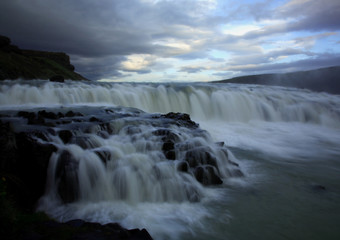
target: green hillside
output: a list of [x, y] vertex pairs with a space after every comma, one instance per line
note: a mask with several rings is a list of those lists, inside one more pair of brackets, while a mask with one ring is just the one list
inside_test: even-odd
[[11, 44], [10, 39], [0, 35], [0, 80], [11, 79], [49, 79], [56, 75], [62, 75], [65, 79], [78, 80], [83, 80], [87, 79], [74, 71], [74, 66], [70, 64], [70, 59], [67, 54], [59, 52], [50, 52], [27, 50], [23, 50]]

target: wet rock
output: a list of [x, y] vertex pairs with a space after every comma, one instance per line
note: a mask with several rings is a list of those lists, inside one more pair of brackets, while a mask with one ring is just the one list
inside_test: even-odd
[[69, 130], [61, 130], [58, 134], [58, 135], [63, 142], [65, 144], [69, 143], [73, 135], [71, 131]]
[[60, 197], [63, 201], [64, 203], [68, 203], [73, 202], [78, 199], [79, 195], [78, 169], [79, 165], [77, 161], [75, 159], [72, 154], [67, 151], [63, 151], [60, 155], [58, 159], [58, 162], [56, 168], [56, 180], [57, 178], [59, 183], [58, 186], [58, 193]]
[[78, 136], [73, 136], [70, 142], [79, 146], [84, 149], [91, 149], [99, 147], [99, 146], [98, 142], [94, 139], [87, 135], [80, 135]]
[[200, 166], [196, 168], [194, 173], [196, 180], [204, 185], [215, 185], [222, 184], [223, 182], [219, 176], [215, 173], [217, 172], [213, 166]]
[[110, 161], [111, 157], [111, 153], [110, 151], [102, 150], [95, 150], [94, 153], [101, 159], [104, 164], [108, 163], [106, 162], [109, 161]]
[[204, 147], [198, 147], [188, 151], [187, 152], [185, 156], [185, 159], [189, 164], [190, 167], [195, 167], [206, 164], [211, 165], [215, 167], [217, 167], [217, 164], [216, 159], [208, 149]]
[[170, 119], [175, 120], [178, 126], [183, 126], [191, 128], [197, 128], [198, 126], [198, 124], [191, 120], [189, 115], [185, 113], [178, 113], [170, 112], [168, 113], [162, 116], [162, 117]]
[[59, 239], [82, 240], [113, 240], [111, 239], [120, 240], [152, 240], [152, 238], [148, 232], [144, 229], [133, 229], [129, 230], [122, 227], [116, 223], [110, 223], [103, 225], [97, 223], [91, 222], [87, 222], [79, 219], [75, 219], [64, 223], [53, 221], [55, 220], [47, 220], [36, 222], [32, 225], [26, 226], [22, 229], [16, 235], [16, 239], [28, 239], [32, 240], [45, 239]]
[[91, 122], [99, 122], [100, 120], [99, 119], [95, 117], [92, 117], [88, 120]]
[[165, 152], [169, 151], [174, 150], [174, 142], [170, 141], [166, 141], [168, 142], [164, 142], [162, 148], [163, 151]]
[[176, 159], [176, 155], [175, 151], [168, 151], [165, 153], [165, 157], [169, 160], [175, 160]]
[[159, 128], [161, 129], [158, 129], [152, 132], [154, 135], [159, 136], [164, 136], [168, 138], [170, 140], [175, 140], [173, 141], [179, 140], [179, 136], [175, 133], [169, 129], [163, 128]]
[[22, 132], [22, 133], [15, 134], [16, 142], [16, 148], [14, 149], [15, 163], [16, 169], [12, 173], [21, 183], [15, 187], [14, 191], [17, 196], [18, 194], [18, 200], [22, 206], [33, 206], [34, 204], [43, 193], [45, 190], [45, 186], [47, 174], [47, 169], [49, 162], [52, 153], [57, 151], [57, 149], [54, 145], [50, 144], [43, 144], [38, 141], [36, 137], [40, 134], [31, 135], [31, 133], [26, 133]]
[[52, 112], [47, 112], [44, 110], [38, 112], [38, 116], [41, 116], [42, 118], [53, 119], [58, 119], [58, 115]]
[[177, 170], [183, 172], [188, 172], [189, 166], [187, 162], [183, 161], [181, 162], [177, 165]]
[[78, 112], [76, 112], [76, 113], [72, 111], [68, 111], [65, 115], [65, 117], [71, 117], [82, 116], [84, 115]]
[[170, 141], [167, 141], [163, 143], [162, 150], [165, 156], [168, 160], [175, 160], [176, 158], [176, 154], [174, 150], [175, 149], [175, 145], [174, 142]]

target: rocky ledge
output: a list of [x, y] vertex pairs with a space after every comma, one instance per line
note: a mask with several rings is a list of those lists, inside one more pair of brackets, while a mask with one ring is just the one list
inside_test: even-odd
[[[243, 177], [238, 164], [228, 159], [228, 152], [223, 143], [211, 143], [200, 140], [210, 139], [207, 132], [199, 128], [198, 124], [191, 120], [189, 115], [180, 113], [156, 114], [147, 114], [137, 109], [103, 108], [93, 108], [85, 107], [74, 109], [61, 108], [51, 109], [34, 109], [26, 111], [15, 111], [10, 110], [0, 112], [0, 170], [2, 181], [2, 191], [11, 196], [18, 208], [26, 212], [33, 212], [39, 199], [45, 192], [47, 176], [47, 171], [51, 155], [58, 152], [58, 161], [55, 175], [58, 179], [57, 193], [63, 204], [71, 203], [79, 200], [80, 184], [71, 177], [77, 175], [79, 164], [74, 155], [60, 146], [74, 144], [81, 148], [97, 155], [105, 166], [111, 161], [115, 161], [110, 152], [105, 150], [89, 139], [89, 135], [104, 139], [123, 136], [130, 136], [132, 142], [141, 139], [149, 139], [150, 148], [157, 147], [161, 161], [175, 164], [177, 172], [192, 178], [204, 186], [209, 186], [222, 184], [225, 177]], [[23, 232], [23, 236], [32, 236], [26, 239], [48, 239], [54, 235], [56, 240], [64, 230], [72, 235], [69, 239], [151, 239], [146, 230], [125, 230], [117, 224], [102, 225], [95, 223], [87, 223], [81, 220], [76, 220], [64, 223], [60, 223], [50, 220], [45, 220], [31, 225]], [[195, 195], [186, 196], [188, 200], [193, 202], [200, 201], [199, 192]], [[222, 157], [224, 162], [223, 169], [219, 163]], [[155, 167], [155, 180], [159, 170]], [[57, 139], [57, 143], [52, 141]]]
[[70, 58], [67, 54], [60, 52], [52, 52], [28, 50], [21, 49], [11, 44], [11, 41], [8, 37], [0, 36], [0, 80], [25, 79], [25, 80], [34, 79], [50, 79], [55, 76], [61, 76], [65, 79], [76, 80], [85, 80], [87, 79], [74, 71], [74, 66], [70, 62]]

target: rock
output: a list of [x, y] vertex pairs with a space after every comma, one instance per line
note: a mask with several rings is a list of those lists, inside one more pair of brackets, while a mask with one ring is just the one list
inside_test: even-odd
[[196, 168], [194, 173], [196, 180], [204, 185], [213, 185], [222, 184], [223, 182], [220, 177], [216, 174], [215, 169], [214, 167], [210, 166], [200, 166]]
[[175, 160], [176, 158], [176, 154], [174, 150], [175, 149], [174, 144], [174, 142], [172, 141], [167, 141], [163, 143], [162, 150], [165, 156], [168, 160]]
[[178, 113], [170, 112], [164, 115], [161, 115], [161, 117], [162, 117], [175, 120], [178, 126], [183, 126], [191, 128], [198, 128], [198, 124], [191, 120], [189, 115], [185, 113]]
[[164, 142], [168, 141], [177, 142], [181, 139], [180, 138], [177, 134], [172, 131], [168, 129], [162, 128], [159, 129], [154, 131], [153, 130], [153, 134], [157, 136], [162, 136], [162, 141]]
[[165, 157], [169, 160], [175, 160], [176, 159], [176, 155], [175, 151], [168, 151], [165, 153]]
[[187, 162], [183, 161], [181, 162], [177, 165], [177, 170], [183, 172], [188, 172], [189, 166]]
[[82, 116], [84, 115], [78, 112], [76, 112], [76, 113], [72, 111], [68, 111], [65, 115], [65, 117], [73, 117], [78, 116]]
[[207, 148], [203, 147], [198, 147], [188, 151], [187, 152], [185, 156], [185, 159], [189, 164], [190, 167], [195, 167], [206, 164], [211, 165], [217, 168], [217, 165], [216, 158], [212, 156], [211, 152]]
[[58, 193], [60, 197], [63, 201], [64, 203], [68, 203], [73, 202], [78, 199], [79, 195], [78, 169], [79, 165], [77, 161], [75, 159], [72, 154], [71, 155], [68, 151], [64, 151], [60, 154], [56, 168], [56, 178], [59, 179], [58, 192]]
[[91, 122], [99, 122], [100, 120], [99, 119], [95, 117], [92, 117], [88, 120]]
[[69, 130], [61, 130], [58, 134], [58, 135], [63, 142], [65, 144], [69, 143], [73, 135], [71, 131]]
[[2, 48], [10, 45], [11, 41], [8, 37], [4, 36], [1, 36], [0, 34], [0, 49]]
[[61, 75], [56, 75], [52, 76], [49, 80], [52, 82], [62, 82], [60, 83], [64, 82], [64, 77]]
[[47, 174], [47, 168], [49, 164], [49, 160], [53, 152], [57, 152], [57, 148], [51, 144], [42, 144], [34, 137], [40, 134], [36, 134], [34, 136], [30, 133], [22, 132], [15, 134], [16, 142], [15, 154], [16, 168], [12, 173], [15, 177], [21, 183], [13, 187], [14, 194], [17, 196], [20, 205], [24, 207], [32, 207], [35, 203], [45, 191], [45, 186]]
[[111, 152], [103, 150], [95, 150], [94, 153], [96, 153], [97, 156], [101, 159], [104, 164], [106, 164], [108, 160], [109, 162], [111, 158]]
[[174, 150], [174, 142], [170, 141], [167, 141], [163, 143], [162, 150], [165, 152], [169, 151]]
[[64, 223], [57, 222], [53, 220], [44, 220], [36, 222], [27, 225], [15, 234], [15, 239], [29, 239], [33, 240], [44, 239], [54, 239], [87, 240], [133, 240], [152, 240], [152, 238], [148, 232], [144, 229], [133, 229], [129, 230], [122, 227], [116, 223], [110, 223], [103, 225], [97, 223], [91, 222], [87, 222], [79, 219], [75, 219]]
[[44, 118], [53, 119], [58, 119], [58, 115], [52, 112], [47, 112], [44, 110], [38, 112], [38, 116], [40, 116]]

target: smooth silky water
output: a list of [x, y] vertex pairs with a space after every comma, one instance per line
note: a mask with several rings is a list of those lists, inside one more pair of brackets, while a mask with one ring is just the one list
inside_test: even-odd
[[[169, 165], [158, 163], [163, 175], [171, 174], [175, 181], [158, 183], [152, 181], [149, 164], [152, 159], [157, 159], [157, 151], [147, 151], [145, 142], [153, 139], [140, 138], [137, 145], [131, 142], [128, 136], [123, 138], [104, 140], [93, 137], [93, 141], [101, 148], [109, 149], [122, 161], [118, 164], [122, 170], [111, 175], [101, 167], [100, 162], [95, 156], [74, 145], [64, 145], [57, 139], [50, 139], [60, 147], [80, 156], [84, 156], [85, 171], [92, 168], [102, 184], [88, 188], [84, 182], [83, 196], [76, 203], [62, 204], [56, 200], [53, 194], [53, 180], [37, 207], [60, 221], [78, 218], [101, 223], [118, 222], [126, 228], [146, 228], [155, 239], [340, 239], [340, 96], [289, 88], [230, 84], [142, 84], [67, 82], [63, 84], [40, 81], [11, 81], [0, 84], [0, 106], [3, 111], [42, 108], [62, 108], [73, 109], [87, 107], [95, 108], [112, 107], [133, 107], [149, 113], [181, 112], [190, 114], [191, 118], [210, 134], [213, 142], [224, 142], [229, 150], [229, 159], [238, 163], [245, 176], [236, 178], [224, 176], [223, 185], [205, 187], [189, 179], [181, 179]], [[131, 174], [129, 168], [123, 165], [128, 163], [139, 169], [137, 174], [145, 174], [145, 185], [132, 178], [128, 189], [132, 192], [113, 192], [107, 179], [114, 176], [118, 179], [125, 174]], [[177, 191], [180, 184], [186, 184], [202, 197], [198, 201], [190, 201], [186, 194]], [[49, 172], [50, 180], [53, 174], [53, 158], [57, 158], [59, 153], [51, 157]], [[159, 194], [163, 188], [168, 189], [166, 196]], [[111, 168], [114, 173], [116, 165]], [[125, 196], [123, 201], [121, 195]]]

